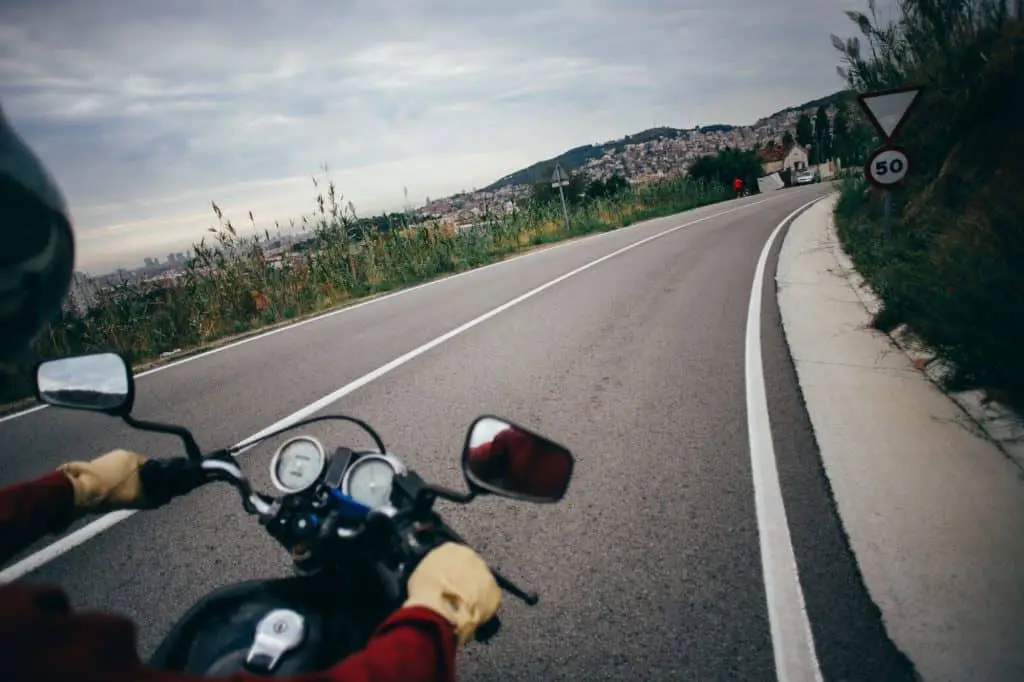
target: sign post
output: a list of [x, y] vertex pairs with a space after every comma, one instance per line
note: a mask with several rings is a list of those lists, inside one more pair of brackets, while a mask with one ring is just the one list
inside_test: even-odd
[[893, 144], [895, 138], [903, 127], [910, 111], [919, 99], [922, 87], [909, 87], [861, 94], [857, 96], [858, 103], [866, 116], [884, 140], [883, 145], [871, 153], [864, 169], [865, 177], [869, 183], [883, 191], [884, 233], [886, 242], [891, 239], [891, 200], [890, 189], [904, 181], [910, 169], [910, 159], [906, 150]]
[[570, 229], [570, 223], [563, 188], [569, 185], [569, 181], [559, 165], [556, 164], [552, 177], [551, 187], [557, 187], [559, 191], [562, 206], [566, 232], [568, 233]]

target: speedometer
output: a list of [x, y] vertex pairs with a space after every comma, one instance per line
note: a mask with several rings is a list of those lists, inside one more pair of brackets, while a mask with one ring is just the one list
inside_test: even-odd
[[273, 484], [280, 490], [288, 494], [294, 494], [302, 492], [317, 482], [326, 465], [326, 457], [324, 448], [318, 440], [309, 436], [298, 436], [284, 443], [275, 454], [271, 461], [270, 472]]
[[405, 473], [405, 468], [401, 461], [389, 455], [383, 454], [373, 454], [360, 457], [348, 470], [342, 483], [342, 492], [362, 504], [372, 508], [378, 508], [389, 503], [394, 478], [396, 474]]

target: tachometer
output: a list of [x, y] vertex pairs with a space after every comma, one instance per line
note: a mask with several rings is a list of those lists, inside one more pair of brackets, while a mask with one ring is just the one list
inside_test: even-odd
[[389, 503], [393, 480], [396, 474], [405, 472], [405, 468], [401, 461], [389, 455], [383, 454], [365, 455], [357, 460], [347, 472], [342, 483], [342, 492], [360, 503], [372, 508], [377, 508]]
[[309, 436], [298, 436], [287, 441], [278, 449], [271, 461], [270, 471], [273, 484], [280, 490], [288, 494], [296, 494], [304, 491], [316, 483], [326, 467], [326, 455], [323, 445], [317, 440]]

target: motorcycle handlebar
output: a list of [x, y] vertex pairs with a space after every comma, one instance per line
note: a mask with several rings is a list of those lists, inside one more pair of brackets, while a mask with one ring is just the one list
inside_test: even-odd
[[186, 458], [176, 458], [165, 460], [147, 460], [139, 470], [140, 482], [147, 500], [158, 505], [168, 504], [173, 498], [187, 494], [209, 481], [200, 464]]
[[188, 494], [204, 484], [215, 481], [226, 481], [238, 490], [242, 498], [243, 507], [249, 512], [264, 516], [269, 515], [272, 510], [272, 501], [254, 491], [247, 478], [230, 456], [224, 457], [214, 455], [198, 461], [186, 458], [177, 458], [165, 460], [147, 460], [139, 470], [141, 485], [147, 499], [158, 505], [166, 504], [174, 498]]
[[[200, 461], [184, 458], [177, 458], [165, 460], [147, 460], [139, 470], [141, 486], [148, 500], [158, 505], [166, 504], [174, 498], [188, 494], [204, 484], [219, 480], [232, 484], [239, 492], [246, 511], [268, 517], [272, 512], [272, 501], [254, 491], [246, 476], [230, 457], [211, 456]], [[525, 591], [495, 569], [491, 568], [496, 581], [501, 588], [532, 606], [538, 602], [538, 594]], [[477, 628], [474, 637], [478, 642], [486, 642], [500, 631], [501, 623], [500, 618], [496, 615]], [[446, 532], [453, 540], [464, 543], [465, 541], [445, 525]]]

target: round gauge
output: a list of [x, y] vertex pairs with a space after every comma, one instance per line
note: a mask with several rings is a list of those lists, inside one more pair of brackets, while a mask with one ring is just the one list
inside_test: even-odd
[[271, 461], [270, 471], [273, 484], [280, 490], [288, 494], [294, 494], [302, 492], [315, 484], [323, 472], [326, 465], [325, 450], [319, 441], [309, 436], [298, 436], [284, 443], [275, 454]]
[[401, 462], [388, 455], [375, 454], [365, 456], [357, 460], [346, 474], [342, 484], [342, 492], [358, 502], [371, 508], [376, 508], [389, 504], [393, 480], [396, 474], [405, 470]]

